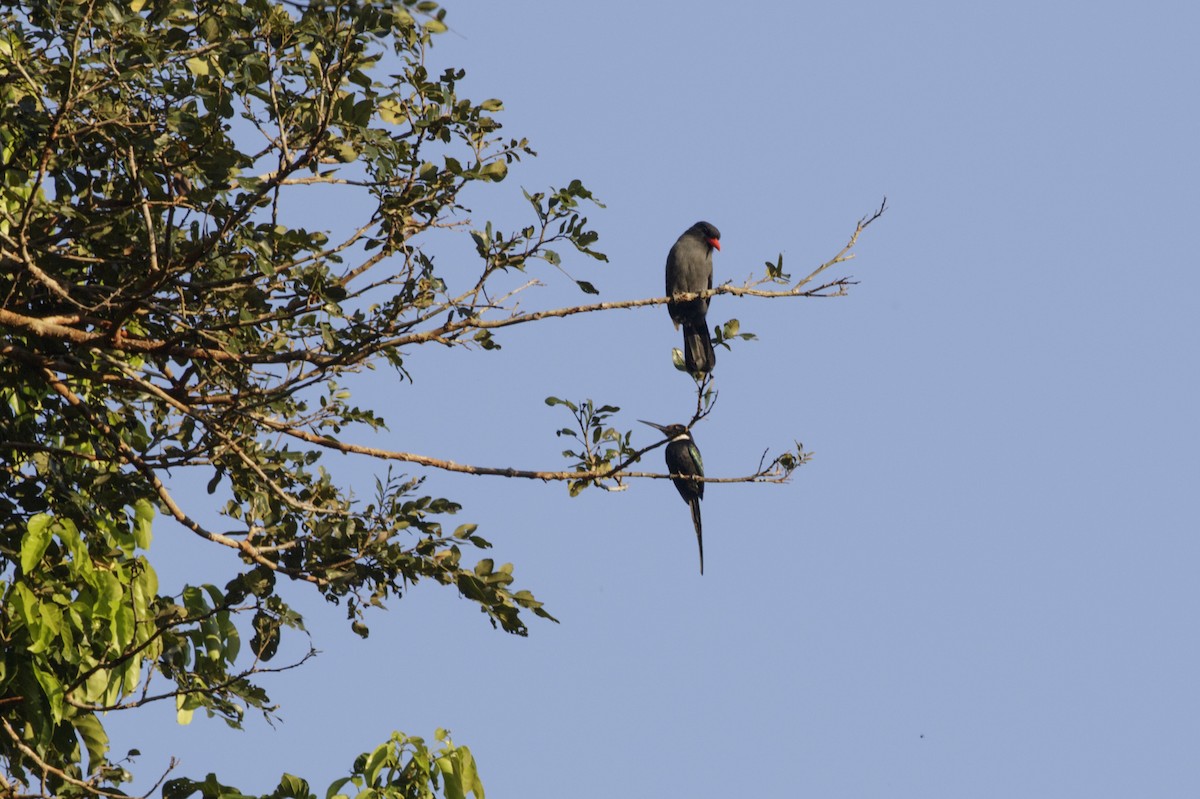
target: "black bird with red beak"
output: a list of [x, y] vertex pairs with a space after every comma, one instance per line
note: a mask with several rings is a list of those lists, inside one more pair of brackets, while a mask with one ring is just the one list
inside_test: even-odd
[[[694, 224], [683, 233], [669, 251], [666, 263], [666, 294], [670, 296], [703, 291], [712, 288], [713, 267], [712, 262], [712, 249], [720, 250], [720, 232], [710, 223], [701, 221]], [[669, 314], [676, 327], [682, 325], [684, 341], [683, 351], [686, 370], [693, 374], [710, 373], [715, 365], [715, 354], [706, 319], [709, 302], [707, 298], [667, 303]]]

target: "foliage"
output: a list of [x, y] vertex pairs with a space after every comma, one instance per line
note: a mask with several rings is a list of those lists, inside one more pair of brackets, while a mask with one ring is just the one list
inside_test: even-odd
[[[331, 601], [344, 603], [355, 630], [367, 635], [362, 611], [424, 578], [455, 587], [507, 632], [526, 634], [521, 609], [550, 618], [529, 592], [512, 590], [512, 566], [465, 562], [467, 552], [491, 546], [468, 525], [442, 528], [459, 504], [420, 493], [421, 478], [381, 478], [374, 502], [360, 502], [320, 466], [320, 448], [303, 437], [332, 440], [347, 427], [382, 428], [384, 419], [352, 404], [338, 377], [380, 360], [404, 374], [403, 336], [479, 319], [493, 306], [483, 290], [486, 279], [537, 258], [558, 262], [555, 241], [601, 259], [578, 205], [591, 197], [581, 183], [529, 197], [535, 222], [521, 231], [474, 233], [483, 270], [456, 293], [416, 242], [440, 228], [457, 226], [465, 187], [502, 181], [511, 163], [532, 152], [525, 140], [499, 137], [499, 100], [469, 101], [458, 96], [459, 69], [431, 75], [424, 64], [431, 34], [444, 30], [443, 12], [429, 2], [314, 4], [114, 0], [110, 2], [35, 2], [5, 13], [0, 52], [3, 180], [0, 208], [4, 342], [0, 349], [0, 549], [5, 557], [0, 687], [6, 720], [0, 748], [12, 780], [58, 793], [121, 783], [129, 776], [109, 759], [100, 712], [173, 699], [183, 723], [198, 708], [238, 726], [247, 708], [272, 709], [254, 675], [271, 670], [282, 630], [303, 625], [278, 592], [278, 575], [311, 584]], [[188, 586], [175, 596], [160, 595], [149, 553], [153, 517], [159, 510], [211, 543], [232, 549], [244, 565], [229, 584]], [[231, 530], [216, 531], [178, 504], [163, 476], [187, 468], [207, 470]], [[284, 222], [302, 202], [327, 201], [339, 190], [352, 192], [365, 222], [339, 238]], [[491, 334], [462, 325], [437, 337], [488, 343]]]
[[[632, 456], [638, 454], [631, 445], [631, 432], [623, 433], [607, 424], [609, 419], [620, 410], [617, 406], [603, 405], [597, 408], [592, 400], [587, 399], [578, 403], [552, 396], [546, 398], [545, 403], [549, 406], [561, 405], [571, 413], [575, 421], [575, 428], [565, 427], [556, 431], [556, 436], [572, 438], [579, 449], [568, 449], [561, 452], [564, 457], [575, 462], [575, 470], [583, 475], [591, 475], [604, 470], [617, 471], [616, 463], [627, 464]], [[569, 492], [574, 497], [596, 480], [586, 476], [569, 482]]]
[[[158, 701], [174, 702], [180, 724], [200, 710], [238, 728], [248, 710], [273, 712], [260, 675], [297, 665], [313, 653], [278, 662], [285, 634], [305, 636], [303, 621], [287, 602], [284, 585], [307, 585], [344, 610], [354, 631], [368, 635], [364, 613], [423, 580], [452, 587], [504, 631], [525, 636], [527, 614], [553, 619], [528, 590], [514, 587], [513, 566], [471, 556], [491, 547], [471, 523], [448, 526], [460, 504], [422, 492], [423, 477], [384, 470], [369, 501], [359, 498], [322, 465], [326, 452], [351, 453], [416, 467], [567, 482], [571, 492], [634, 475], [626, 469], [645, 452], [609, 423], [617, 407], [557, 400], [577, 418], [575, 468], [557, 473], [490, 469], [352, 443], [344, 433], [384, 430], [386, 419], [351, 402], [346, 376], [385, 364], [407, 379], [407, 353], [424, 343], [497, 349], [497, 330], [554, 316], [665, 302], [665, 297], [518, 314], [494, 279], [542, 263], [562, 270], [563, 251], [604, 262], [582, 209], [596, 200], [581, 182], [524, 195], [530, 222], [519, 229], [470, 228], [465, 194], [503, 182], [513, 164], [534, 153], [525, 139], [501, 136], [500, 100], [461, 97], [462, 70], [430, 71], [425, 60], [433, 35], [445, 31], [444, 11], [428, 0], [297, 3], [283, 0], [32, 0], [0, 11], [0, 675], [0, 795], [111, 795], [133, 777], [111, 754], [101, 715]], [[400, 734], [354, 765], [354, 788], [393, 796], [483, 796], [469, 751], [448, 742], [436, 753]], [[164, 522], [229, 551], [236, 574], [229, 580], [160, 592], [150, 548]], [[808, 280], [846, 255], [840, 255], [785, 291], [759, 288], [788, 281], [780, 260], [756, 283], [712, 291], [759, 296], [816, 296], [845, 289], [845, 279], [807, 288]], [[183, 506], [171, 490], [172, 475], [202, 472], [220, 515]], [[351, 210], [362, 223], [342, 231], [315, 230], [298, 224], [312, 209], [333, 202]], [[471, 240], [475, 267], [444, 269], [433, 254], [445, 236]], [[169, 796], [234, 795], [211, 775], [200, 783], [176, 778], [165, 787]], [[743, 479], [783, 481], [806, 456], [798, 449]], [[309, 796], [303, 781], [285, 776], [275, 796]], [[748, 337], [734, 320], [718, 328], [718, 344]], [[571, 278], [585, 294], [599, 293], [591, 282]]]
[[[433, 799], [439, 795], [449, 799], [464, 799], [469, 795], [479, 799], [484, 799], [484, 791], [477, 772], [474, 758], [468, 747], [454, 745], [447, 731], [438, 729], [434, 736], [443, 746], [432, 752], [423, 739], [396, 732], [386, 742], [355, 759], [350, 776], [338, 779], [324, 793], [330, 799], [367, 796], [382, 799]], [[203, 799], [224, 799], [246, 796], [235, 788], [221, 784], [215, 774], [209, 774], [204, 781], [177, 779], [165, 783], [163, 791], [164, 799], [188, 799], [197, 795]], [[307, 782], [285, 773], [276, 789], [262, 799], [316, 799]]]

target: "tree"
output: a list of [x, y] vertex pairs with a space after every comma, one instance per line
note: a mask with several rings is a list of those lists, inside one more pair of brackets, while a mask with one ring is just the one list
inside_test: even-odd
[[[500, 101], [460, 98], [461, 70], [429, 71], [425, 56], [446, 15], [434, 2], [289, 2], [285, 0], [44, 0], [4, 10], [0, 49], [0, 327], [0, 759], [0, 796], [115, 795], [132, 776], [113, 755], [99, 714], [172, 700], [184, 724], [198, 708], [239, 727], [247, 708], [272, 712], [260, 675], [298, 664], [275, 662], [283, 634], [304, 624], [284, 595], [305, 585], [345, 609], [352, 627], [366, 636], [365, 611], [422, 579], [453, 587], [506, 632], [525, 635], [527, 614], [553, 619], [531, 592], [514, 588], [513, 566], [465, 556], [491, 547], [472, 524], [449, 525], [460, 504], [421, 492], [425, 469], [565, 482], [572, 492], [667, 474], [630, 470], [646, 451], [611, 424], [614, 406], [549, 398], [575, 420], [557, 433], [578, 439], [568, 468], [535, 471], [459, 464], [425, 454], [382, 450], [355, 443], [356, 433], [379, 430], [384, 419], [350, 402], [345, 376], [385, 364], [406, 378], [406, 354], [424, 343], [496, 349], [499, 330], [548, 318], [666, 303], [664, 296], [517, 313], [508, 276], [545, 264], [562, 270], [559, 249], [604, 262], [583, 210], [596, 200], [580, 181], [525, 196], [530, 222], [513, 232], [470, 222], [463, 192], [502, 182], [512, 164], [534, 154], [526, 140], [500, 136]], [[482, 795], [470, 752], [439, 731], [440, 749], [400, 734], [357, 760], [347, 781], [394, 796]], [[179, 526], [236, 558], [238, 575], [223, 586], [200, 582], [176, 595], [160, 594], [151, 556], [152, 532]], [[773, 297], [844, 294], [850, 279], [817, 280], [825, 270], [842, 262], [881, 209], [859, 223], [845, 248], [797, 282], [770, 261], [762, 278], [705, 292]], [[223, 506], [226, 530], [204, 524], [170, 490], [168, 474], [202, 470]], [[315, 231], [287, 223], [301, 201], [342, 196], [363, 214], [349, 230]], [[381, 463], [376, 495], [364, 502], [321, 467], [329, 452], [355, 453]], [[469, 236], [477, 259], [471, 270], [440, 268], [427, 245], [439, 235]], [[783, 482], [808, 456], [797, 446], [742, 477], [709, 479]], [[231, 793], [211, 775], [204, 781], [175, 778], [164, 789], [169, 796]], [[699, 382], [693, 424], [712, 411], [712, 381]], [[276, 795], [309, 795], [301, 779], [284, 776]], [[747, 336], [732, 319], [716, 329], [718, 344]], [[422, 472], [394, 475], [391, 462]]]

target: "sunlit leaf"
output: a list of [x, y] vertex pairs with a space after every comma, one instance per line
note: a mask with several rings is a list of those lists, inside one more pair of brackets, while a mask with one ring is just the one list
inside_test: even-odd
[[31, 518], [26, 525], [26, 531], [21, 540], [20, 560], [22, 572], [30, 573], [41, 560], [52, 538], [51, 526], [54, 519], [46, 514], [38, 514]]

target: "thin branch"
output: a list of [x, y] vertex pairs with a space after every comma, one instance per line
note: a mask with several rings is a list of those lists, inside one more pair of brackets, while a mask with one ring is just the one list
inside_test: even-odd
[[248, 454], [233, 438], [196, 410], [145, 379], [125, 363], [110, 356], [107, 359], [112, 366], [126, 375], [127, 379], [142, 390], [144, 394], [151, 396], [172, 407], [180, 413], [197, 421], [222, 441], [227, 448], [234, 453], [241, 462], [256, 475], [261, 482], [269, 487], [279, 500], [293, 509], [317, 515], [350, 516], [349, 512], [339, 508], [322, 508], [300, 500], [290, 494], [264, 471], [259, 463]]
[[76, 779], [62, 770], [51, 765], [41, 758], [34, 750], [24, 743], [22, 739], [5, 718], [0, 717], [0, 724], [11, 739], [18, 750], [28, 757], [42, 770], [43, 774], [51, 774], [65, 782], [98, 796], [111, 797], [115, 799], [128, 799], [128, 794], [118, 790], [110, 791], [100, 788], [93, 782]]
[[138, 155], [132, 145], [128, 148], [128, 165], [132, 179], [141, 190], [139, 194], [139, 203], [146, 232], [148, 261], [149, 268], [152, 274], [157, 274], [160, 270], [157, 247], [157, 235], [154, 225], [154, 218], [151, 212], [147, 195], [147, 189], [142, 184], [139, 177]]
[[105, 712], [129, 709], [165, 699], [196, 694], [215, 695], [251, 675], [280, 673], [297, 668], [302, 665], [317, 654], [317, 650], [310, 647], [309, 651], [298, 661], [283, 666], [265, 667], [254, 666], [221, 682], [210, 684], [202, 684], [198, 687], [190, 687], [139, 698], [133, 701], [107, 706], [92, 706], [66, 699], [69, 704], [80, 709], [92, 712]]
[[[588, 480], [619, 479], [628, 477], [650, 479], [672, 479], [672, 474], [624, 471], [625, 467], [639, 460], [643, 454], [665, 444], [664, 440], [639, 450], [618, 465], [601, 469], [558, 471], [517, 469], [509, 467], [490, 467], [473, 465], [412, 453], [386, 450], [348, 443], [300, 429], [259, 415], [251, 415], [255, 420], [264, 426], [308, 443], [348, 454], [359, 454], [382, 460], [407, 462], [447, 471], [482, 476], [495, 476], [539, 480], [544, 482]], [[723, 478], [705, 477], [701, 481], [715, 483], [786, 482], [786, 474], [779, 472], [761, 472], [748, 476]]]
[[[771, 281], [765, 278], [738, 286], [725, 284], [704, 291], [640, 299], [597, 303], [525, 313], [515, 313], [500, 319], [465, 318], [450, 320], [435, 329], [379, 340], [361, 348], [353, 354], [331, 355], [312, 350], [254, 353], [233, 353], [220, 348], [182, 346], [168, 341], [142, 338], [123, 334], [115, 342], [109, 334], [79, 329], [0, 309], [0, 324], [86, 346], [102, 346], [118, 351], [164, 354], [179, 358], [218, 362], [235, 362], [245, 364], [266, 364], [308, 362], [323, 368], [342, 367], [359, 363], [379, 351], [428, 342], [448, 342], [467, 331], [496, 329], [552, 318], [560, 318], [578, 314], [661, 305], [671, 301], [686, 301], [723, 295], [767, 298], [836, 296], [854, 281], [844, 277], [805, 289], [818, 275], [835, 265], [853, 259], [852, 250], [862, 232], [886, 211], [886, 197], [879, 209], [859, 221], [853, 234], [840, 251], [787, 290], [769, 290], [758, 287]], [[437, 311], [428, 313], [415, 322], [405, 323], [406, 328], [445, 311], [444, 303]], [[471, 290], [447, 304], [463, 303], [473, 294]]]
[[634, 300], [598, 303], [514, 315], [499, 320], [465, 319], [449, 322], [434, 330], [390, 338], [358, 351], [353, 358], [343, 355], [330, 355], [308, 350], [254, 354], [233, 353], [223, 349], [177, 345], [164, 340], [147, 339], [123, 334], [115, 341], [107, 334], [79, 329], [0, 309], [0, 324], [27, 331], [37, 335], [65, 340], [84, 346], [95, 347], [103, 346], [117, 352], [164, 354], [178, 358], [217, 362], [267, 365], [297, 362], [308, 362], [322, 366], [343, 365], [360, 362], [377, 351], [433, 341], [441, 341], [463, 331], [500, 328], [552, 318], [559, 318], [584, 313], [650, 306], [663, 305], [670, 301], [682, 301], [725, 294], [737, 296], [774, 297], [825, 296], [820, 293], [836, 286], [850, 285], [850, 281], [838, 280], [807, 291], [765, 291], [747, 287], [720, 286], [710, 290]]
[[679, 293], [675, 295], [631, 300], [597, 303], [511, 315], [505, 318], [488, 320], [473, 318], [451, 321], [434, 330], [392, 338], [381, 343], [381, 347], [392, 348], [443, 338], [460, 330], [496, 329], [551, 318], [559, 318], [582, 313], [661, 305], [671, 302], [683, 302], [722, 295], [768, 298], [838, 296], [829, 292], [834, 289], [843, 290], [855, 282], [847, 278], [842, 278], [808, 289], [804, 288], [820, 274], [830, 268], [853, 258], [852, 250], [863, 230], [886, 210], [886, 198], [884, 204], [872, 214], [860, 220], [846, 245], [830, 259], [820, 265], [790, 288], [782, 290], [763, 289], [758, 287], [772, 281], [770, 277], [748, 282], [740, 286], [725, 284], [704, 291]]
[[704, 373], [703, 378], [697, 382], [697, 400], [696, 409], [691, 420], [686, 426], [689, 430], [710, 414], [714, 408], [718, 393], [712, 389], [711, 394], [707, 393], [713, 381], [712, 372]]

